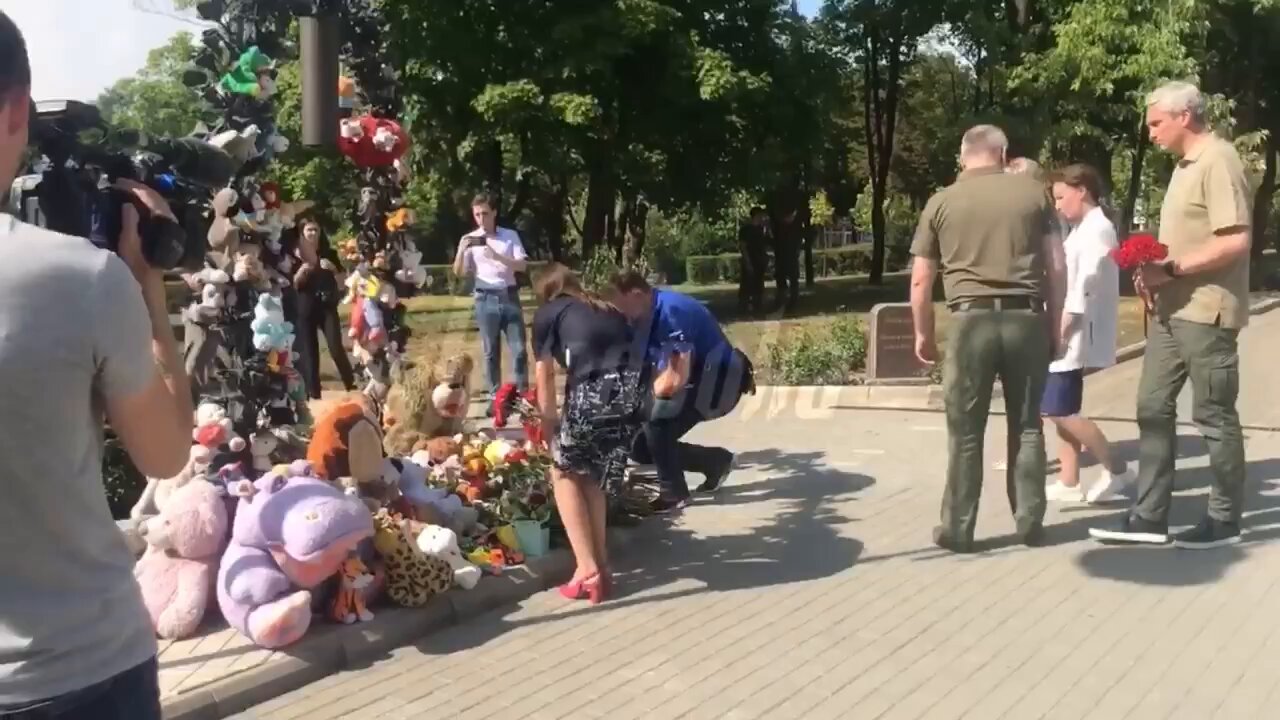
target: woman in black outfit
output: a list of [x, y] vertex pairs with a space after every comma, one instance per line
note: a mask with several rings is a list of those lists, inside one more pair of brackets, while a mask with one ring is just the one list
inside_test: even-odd
[[341, 299], [339, 275], [340, 263], [317, 220], [308, 219], [302, 225], [298, 240], [297, 255], [301, 264], [294, 276], [294, 286], [297, 292], [297, 316], [296, 336], [304, 380], [310, 397], [316, 399], [321, 398], [320, 363], [318, 332], [323, 331], [328, 349], [345, 388], [349, 391], [356, 389], [350, 361], [343, 343], [343, 331], [337, 308]]
[[[632, 336], [628, 321], [614, 306], [585, 291], [576, 276], [566, 267], [553, 263], [540, 276], [534, 288], [541, 304], [533, 320], [536, 389], [545, 435], [550, 441], [554, 465], [552, 475], [555, 500], [578, 566], [571, 581], [559, 588], [562, 595], [570, 599], [588, 599], [593, 605], [607, 598], [611, 587], [605, 535], [606, 491], [616, 488], [623, 480], [630, 440], [637, 432], [642, 393], [641, 363], [630, 363]], [[558, 411], [555, 381], [555, 364], [567, 370], [564, 413]]]

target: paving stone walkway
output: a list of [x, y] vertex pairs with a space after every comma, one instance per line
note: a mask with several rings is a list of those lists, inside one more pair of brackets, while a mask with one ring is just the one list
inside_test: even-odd
[[[1087, 529], [1118, 508], [1051, 507], [1048, 548], [1028, 549], [1013, 543], [1002, 472], [989, 473], [978, 530], [983, 552], [968, 556], [947, 555], [929, 544], [929, 530], [936, 521], [945, 447], [943, 420], [938, 414], [878, 411], [781, 412], [770, 419], [762, 409], [751, 418], [731, 417], [697, 431], [739, 451], [740, 467], [719, 499], [699, 503], [665, 527], [653, 523], [642, 532], [650, 548], [630, 553], [620, 568], [620, 598], [596, 608], [562, 600], [554, 591], [451, 628], [355, 671], [338, 674], [235, 716], [268, 720], [344, 718], [1018, 718], [1271, 718], [1280, 702], [1280, 543], [1280, 435], [1249, 432], [1249, 543], [1203, 554], [1164, 548], [1105, 548], [1087, 540]], [[1209, 475], [1205, 445], [1189, 429], [1181, 442], [1174, 525], [1191, 525], [1203, 510]], [[1136, 427], [1118, 422], [1105, 425], [1123, 457], [1134, 458]], [[1004, 456], [998, 417], [988, 433], [988, 459]]]

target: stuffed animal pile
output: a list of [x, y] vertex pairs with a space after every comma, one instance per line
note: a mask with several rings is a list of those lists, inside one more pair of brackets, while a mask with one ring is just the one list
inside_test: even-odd
[[[135, 570], [159, 637], [178, 639], [197, 632], [214, 586], [218, 608], [227, 622], [261, 648], [285, 647], [306, 635], [316, 611], [338, 623], [369, 621], [381, 594], [400, 607], [420, 607], [451, 588], [473, 589], [483, 575], [523, 561], [522, 549], [510, 523], [521, 520], [547, 524], [553, 511], [546, 448], [526, 440], [498, 438], [494, 432], [466, 433], [454, 405], [454, 380], [466, 375], [472, 361], [461, 355], [426, 366], [410, 382], [396, 387], [397, 417], [386, 420], [393, 432], [384, 435], [376, 400], [357, 392], [318, 417], [303, 456], [281, 464], [300, 439], [264, 429], [242, 438], [222, 405], [205, 402], [197, 408], [195, 438], [188, 466], [175, 478], [152, 480], [135, 510], [137, 538], [148, 546]], [[243, 452], [252, 458], [247, 464], [235, 460]]]
[[[416, 608], [454, 587], [473, 589], [484, 573], [496, 573], [523, 558], [509, 523], [516, 520], [548, 521], [552, 509], [544, 447], [464, 432], [472, 360], [465, 356], [413, 365], [402, 360], [409, 338], [402, 301], [428, 282], [413, 235], [414, 216], [404, 202], [410, 142], [396, 118], [400, 105], [390, 63], [376, 57], [346, 58], [354, 76], [339, 84], [344, 117], [339, 148], [360, 168], [363, 187], [353, 213], [357, 234], [345, 252], [350, 259], [351, 338], [369, 384], [313, 424], [293, 352], [294, 330], [285, 312], [297, 261], [288, 248], [288, 233], [310, 202], [288, 202], [277, 184], [259, 179], [275, 155], [290, 148], [275, 123], [275, 58], [293, 49], [287, 35], [294, 19], [287, 3], [199, 3], [198, 12], [210, 24], [181, 80], [201, 95], [210, 124], [197, 127], [193, 136], [207, 142], [235, 174], [225, 187], [211, 188], [203, 233], [208, 245], [204, 266], [185, 276], [195, 295], [183, 312], [197, 406], [189, 461], [175, 477], [150, 479], [125, 528], [141, 556], [134, 570], [158, 637], [178, 640], [196, 633], [214, 604], [226, 622], [260, 648], [283, 648], [304, 637], [317, 615], [344, 624], [372, 620], [381, 592], [397, 605]], [[345, 14], [353, 47], [375, 45], [383, 20], [374, 6]]]

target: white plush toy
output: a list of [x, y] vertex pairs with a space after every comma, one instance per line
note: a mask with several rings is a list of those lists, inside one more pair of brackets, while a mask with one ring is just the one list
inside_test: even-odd
[[340, 121], [340, 136], [347, 139], [357, 139], [363, 136], [363, 128], [358, 120], [348, 118]]
[[257, 125], [249, 125], [241, 131], [228, 130], [209, 139], [209, 143], [227, 152], [239, 165], [243, 165], [258, 155], [257, 140], [261, 132]]
[[232, 420], [228, 417], [225, 408], [215, 403], [201, 403], [196, 410], [193, 438], [198, 444], [203, 446], [211, 452], [216, 451], [220, 446], [225, 444], [233, 452], [241, 452], [246, 446], [245, 441], [234, 432]]
[[375, 148], [381, 152], [386, 153], [390, 153], [394, 151], [399, 141], [397, 135], [390, 128], [383, 126], [379, 126], [375, 132], [372, 141]]
[[427, 284], [428, 277], [426, 269], [421, 263], [422, 253], [415, 248], [406, 248], [399, 251], [402, 267], [395, 273], [396, 279], [403, 283], [420, 288]]
[[279, 440], [272, 432], [264, 431], [255, 432], [251, 437], [250, 448], [254, 470], [260, 473], [268, 473], [273, 467], [272, 456], [281, 444]]
[[211, 268], [207, 268], [193, 276], [199, 288], [199, 300], [185, 309], [183, 314], [186, 319], [196, 322], [207, 322], [216, 319], [221, 311], [227, 304], [227, 287], [231, 280], [230, 276], [226, 272]]
[[423, 553], [445, 560], [453, 568], [455, 584], [467, 590], [473, 589], [480, 580], [482, 573], [481, 569], [467, 561], [462, 555], [459, 549], [456, 535], [452, 530], [436, 525], [426, 525], [417, 538], [417, 546]]

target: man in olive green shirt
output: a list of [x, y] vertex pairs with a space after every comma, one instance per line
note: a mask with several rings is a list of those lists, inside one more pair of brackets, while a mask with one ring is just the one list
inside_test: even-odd
[[1194, 394], [1192, 418], [1207, 441], [1214, 480], [1205, 517], [1197, 526], [1174, 537], [1175, 546], [1200, 550], [1239, 542], [1245, 471], [1242, 429], [1236, 408], [1239, 380], [1237, 336], [1248, 320], [1251, 194], [1241, 159], [1231, 144], [1213, 134], [1207, 127], [1205, 99], [1194, 85], [1169, 82], [1148, 96], [1147, 120], [1151, 141], [1179, 157], [1162, 206], [1158, 239], [1169, 249], [1169, 261], [1143, 266], [1135, 277], [1135, 286], [1154, 311], [1138, 390], [1137, 415], [1140, 429], [1138, 495], [1136, 505], [1114, 528], [1090, 530], [1095, 538], [1105, 541], [1162, 544], [1168, 542], [1168, 514], [1173, 487], [1176, 444], [1176, 399], [1189, 378]]
[[933, 196], [923, 209], [911, 248], [913, 256], [911, 295], [917, 356], [925, 363], [937, 362], [932, 298], [934, 282], [941, 267], [945, 298], [952, 312], [944, 370], [944, 394], [949, 440], [948, 470], [939, 526], [934, 531], [934, 542], [941, 547], [958, 552], [971, 551], [983, 476], [983, 443], [995, 378], [1001, 380], [1008, 421], [1007, 487], [1020, 540], [1032, 546], [1040, 540], [1045, 509], [1045, 448], [1039, 407], [1049, 364], [1059, 344], [1059, 325], [1065, 281], [1065, 266], [1053, 203], [1044, 184], [1030, 176], [1005, 172], [1007, 141], [1001, 129], [984, 124], [966, 132], [961, 144], [961, 172], [956, 182]]

